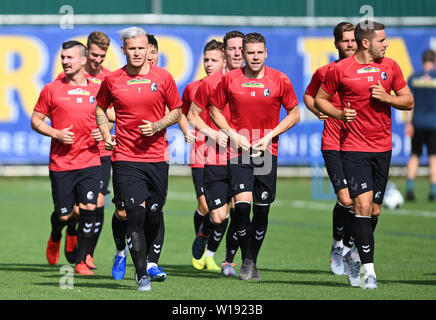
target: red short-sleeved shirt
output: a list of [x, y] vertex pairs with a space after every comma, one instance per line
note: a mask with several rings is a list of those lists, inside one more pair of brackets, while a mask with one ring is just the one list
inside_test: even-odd
[[[324, 121], [324, 128], [322, 133], [321, 150], [333, 150], [340, 151], [340, 140], [339, 138], [343, 122], [335, 118], [330, 117]], [[338, 61], [335, 61], [317, 69], [313, 75], [311, 81], [306, 89], [305, 94], [310, 95], [314, 99], [321, 85], [324, 80], [326, 72], [329, 68], [334, 66]], [[334, 106], [340, 109], [341, 107], [339, 97], [336, 92], [332, 97], [330, 101]]]
[[97, 98], [97, 104], [104, 109], [113, 105], [116, 117], [115, 135], [117, 144], [114, 150], [114, 161], [151, 162], [169, 161], [168, 144], [165, 138], [165, 129], [150, 137], [143, 136], [138, 126], [142, 124], [144, 119], [155, 123], [165, 117], [166, 105], [171, 111], [181, 106], [182, 102], [174, 80], [170, 73], [163, 68], [150, 64], [150, 69], [147, 74], [135, 75], [127, 74], [125, 66], [113, 72], [105, 78], [101, 85]]
[[[189, 166], [192, 168], [203, 168], [205, 163], [205, 141], [206, 137], [198, 131], [195, 131], [196, 140], [194, 144], [191, 148], [190, 157], [190, 162]], [[183, 102], [182, 109], [182, 113], [187, 116], [194, 97], [198, 89], [201, 84], [202, 80], [198, 80], [188, 84], [185, 89], [183, 94], [182, 101]], [[203, 112], [199, 115], [206, 124], [207, 121], [207, 112]]]
[[[244, 135], [249, 140], [251, 144], [255, 143], [279, 124], [280, 120], [280, 110], [281, 104], [287, 110], [294, 108], [298, 103], [292, 84], [288, 77], [281, 72], [272, 68], [265, 66], [265, 71], [264, 76], [260, 79], [250, 79], [245, 77], [244, 71], [244, 67], [226, 73], [218, 85], [211, 99], [212, 104], [218, 108], [223, 109], [228, 102], [231, 117], [230, 126], [240, 134]], [[278, 145], [278, 136], [273, 139], [269, 150], [272, 154], [277, 155]], [[237, 150], [231, 150], [231, 156], [232, 158], [238, 155]]]
[[[219, 129], [212, 120], [210, 116], [211, 99], [212, 95], [221, 79], [223, 76], [223, 72], [219, 71], [203, 79], [201, 84], [197, 91], [196, 95], [193, 98], [193, 102], [204, 111], [200, 114], [202, 115], [205, 114], [206, 119], [205, 123], [210, 127], [215, 130], [219, 130]], [[211, 141], [206, 140], [206, 164], [211, 165], [227, 165], [228, 155], [228, 149], [221, 147], [217, 144]], [[230, 112], [227, 104], [223, 108], [223, 115], [229, 123], [230, 120]]]
[[[95, 75], [90, 75], [89, 73], [85, 72], [85, 77], [89, 80], [99, 85], [99, 87], [106, 76], [112, 72], [110, 70], [102, 66], [101, 71], [101, 72]], [[112, 151], [106, 150], [105, 147], [105, 142], [100, 140], [99, 144], [100, 156], [102, 157], [106, 156], [110, 156], [112, 155]], [[64, 78], [65, 76], [64, 72], [61, 72], [56, 78], [56, 80]]]
[[97, 141], [91, 137], [91, 131], [97, 128], [95, 117], [95, 98], [99, 89], [99, 85], [89, 81], [87, 86], [74, 86], [69, 84], [64, 80], [56, 80], [46, 85], [42, 90], [34, 109], [36, 111], [44, 114], [50, 118], [52, 127], [59, 130], [72, 126], [70, 130], [74, 133], [75, 137], [73, 144], [64, 144], [55, 139], [52, 139], [50, 153], [49, 169], [53, 171], [67, 171], [86, 168], [100, 165], [100, 155]]
[[378, 83], [379, 80], [388, 94], [392, 90], [397, 91], [405, 87], [406, 83], [400, 68], [394, 60], [386, 57], [376, 62], [369, 64], [358, 64], [354, 55], [339, 62], [332, 68], [327, 71], [323, 84], [321, 86], [328, 94], [332, 95], [338, 91], [342, 110], [349, 102], [351, 107], [357, 111], [357, 117], [351, 122], [344, 124], [340, 140], [341, 150], [346, 151], [377, 152], [384, 152], [392, 149], [391, 112], [391, 107], [388, 103], [383, 103], [375, 99], [371, 98], [371, 86]]

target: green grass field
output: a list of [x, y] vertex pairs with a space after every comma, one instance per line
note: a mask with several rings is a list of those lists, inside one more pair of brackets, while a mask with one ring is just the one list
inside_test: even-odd
[[[268, 232], [259, 256], [258, 265], [263, 280], [243, 282], [236, 278], [226, 278], [217, 273], [194, 270], [191, 264], [191, 245], [194, 238], [193, 223], [193, 212], [197, 208], [191, 177], [170, 177], [168, 199], [165, 209], [166, 235], [160, 264], [168, 274], [168, 280], [162, 283], [152, 283], [152, 292], [137, 292], [137, 286], [133, 278], [134, 268], [129, 256], [125, 280], [114, 281], [111, 276], [112, 261], [115, 248], [111, 233], [112, 204], [108, 203], [105, 214], [105, 223], [95, 254], [94, 261], [98, 268], [94, 276], [84, 276], [74, 275], [72, 289], [62, 289], [62, 267], [68, 264], [63, 253], [63, 239], [60, 258], [57, 266], [51, 266], [46, 262], [45, 250], [50, 230], [49, 216], [52, 210], [51, 192], [49, 178], [0, 178], [0, 201], [2, 212], [0, 216], [0, 238], [1, 248], [0, 271], [0, 300], [99, 299], [121, 300], [125, 299], [186, 300], [340, 300], [344, 299], [355, 300], [436, 300], [436, 205], [427, 202], [428, 182], [422, 177], [416, 183], [418, 202], [407, 203], [400, 209], [383, 211], [375, 233], [376, 244], [375, 263], [379, 288], [375, 292], [350, 287], [345, 276], [334, 276], [329, 270], [329, 255], [332, 237], [331, 216], [334, 201], [315, 201], [311, 199], [310, 179], [282, 179], [278, 180], [276, 201], [270, 211]], [[218, 264], [224, 257], [225, 243], [222, 242], [215, 256]], [[404, 191], [404, 181], [397, 178], [396, 183], [400, 190]], [[238, 251], [236, 258], [238, 272], [240, 265], [240, 255]]]

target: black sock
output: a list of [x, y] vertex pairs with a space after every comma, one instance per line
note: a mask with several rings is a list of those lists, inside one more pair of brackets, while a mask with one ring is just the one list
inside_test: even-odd
[[95, 247], [96, 247], [99, 237], [100, 236], [104, 221], [104, 207], [97, 207], [96, 210], [96, 215], [95, 226], [92, 240], [89, 251], [88, 253], [92, 256], [94, 256]]
[[78, 225], [77, 236], [76, 263], [77, 265], [86, 259], [86, 256], [89, 251], [94, 231], [95, 223], [95, 215], [96, 210], [88, 210], [79, 208], [80, 214]]
[[126, 245], [125, 242], [127, 223], [127, 219], [122, 220], [117, 214], [115, 209], [115, 211], [112, 218], [112, 229], [113, 237], [116, 247], [118, 251], [124, 250]]
[[216, 252], [221, 241], [225, 234], [228, 224], [229, 219], [227, 217], [221, 224], [215, 226], [214, 230], [213, 228], [212, 236], [208, 238], [207, 249], [213, 252]]
[[256, 263], [258, 255], [267, 231], [268, 223], [268, 216], [270, 205], [263, 205], [253, 204], [253, 217], [251, 225], [252, 225], [251, 245], [254, 263]]
[[235, 209], [231, 207], [230, 212], [230, 221], [226, 237], [226, 255], [225, 260], [230, 263], [232, 263], [235, 255], [239, 246], [239, 242], [236, 229], [235, 218]]
[[77, 234], [77, 229], [76, 231], [78, 221], [73, 214], [70, 219], [67, 222], [67, 226], [66, 233], [71, 236], [76, 236]]
[[127, 210], [127, 227], [126, 229], [127, 241], [138, 279], [139, 281], [143, 276], [147, 275], [145, 262], [146, 256], [146, 241], [143, 227], [146, 220], [146, 210], [143, 206], [140, 206]]
[[372, 217], [371, 218], [371, 225], [373, 232], [375, 231], [378, 221], [378, 216], [374, 216]]
[[203, 222], [204, 218], [204, 217], [197, 209], [194, 213], [194, 224], [195, 234], [197, 234], [201, 224]]
[[62, 231], [65, 226], [67, 223], [68, 222], [60, 221], [59, 218], [59, 214], [53, 211], [50, 218], [51, 222], [51, 229], [52, 229], [51, 233], [51, 237], [53, 242], [58, 242], [61, 240], [62, 236]]
[[147, 247], [147, 251], [146, 253], [149, 261], [158, 264], [164, 242], [165, 228], [163, 214], [163, 212], [156, 213], [152, 213], [147, 210], [147, 218], [146, 223], [144, 229], [146, 239]]
[[348, 211], [349, 209], [344, 207], [338, 202], [336, 202], [336, 204], [333, 210], [333, 238], [337, 241], [339, 241], [343, 239], [344, 233], [344, 225], [345, 215]]
[[355, 230], [356, 238], [355, 243], [358, 250], [359, 254], [362, 264], [370, 263], [374, 263], [374, 235], [372, 230], [371, 221], [370, 217], [355, 216]]
[[207, 238], [209, 237], [212, 232], [212, 230], [218, 225], [214, 224], [214, 223], [211, 218], [210, 213], [208, 213], [204, 218], [202, 224], [201, 224], [198, 232], [197, 235], [200, 236]]
[[355, 240], [355, 214], [353, 211], [349, 210], [348, 211], [345, 215], [344, 220], [344, 233], [343, 242], [344, 246], [350, 247], [351, 249], [353, 245]]
[[239, 240], [239, 244], [241, 248], [241, 253], [242, 259], [253, 259], [252, 253], [251, 242], [251, 224], [250, 219], [251, 203], [245, 202], [240, 202], [235, 204], [235, 220], [238, 238]]

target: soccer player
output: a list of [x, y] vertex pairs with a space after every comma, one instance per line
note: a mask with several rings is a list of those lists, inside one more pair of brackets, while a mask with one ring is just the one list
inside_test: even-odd
[[[147, 34], [141, 27], [131, 27], [120, 31], [122, 45], [121, 49], [127, 60], [127, 64], [106, 77], [97, 96], [96, 120], [108, 149], [114, 148], [114, 191], [121, 206], [127, 211], [127, 225], [126, 229], [127, 241], [136, 272], [139, 292], [151, 290], [150, 280], [147, 273], [146, 264], [147, 245], [144, 230], [144, 224], [149, 224], [158, 228], [166, 199], [168, 184], [168, 144], [165, 138], [165, 129], [178, 121], [181, 114], [180, 108], [182, 104], [174, 79], [166, 70], [146, 62], [148, 43]], [[115, 141], [111, 136], [107, 125], [108, 121], [105, 111], [112, 104], [115, 112]], [[166, 105], [170, 111], [166, 114]]]
[[[195, 234], [197, 234], [203, 221], [203, 218], [209, 211], [204, 191], [205, 171], [204, 167], [205, 163], [205, 141], [206, 137], [198, 131], [194, 131], [194, 139], [191, 138], [190, 130], [188, 126], [187, 115], [198, 88], [201, 84], [203, 80], [197, 80], [187, 85], [183, 94], [182, 116], [179, 125], [184, 133], [186, 141], [192, 143], [190, 158], [190, 164], [193, 181], [197, 199], [197, 208], [194, 214], [194, 226]], [[225, 65], [224, 48], [223, 43], [213, 39], [206, 44], [203, 51], [203, 64], [207, 77], [217, 72], [221, 73]], [[215, 228], [213, 237], [209, 237], [204, 261], [198, 262], [193, 260], [194, 267], [201, 270], [205, 267], [207, 270], [216, 271], [222, 271], [216, 264], [213, 257], [226, 230], [227, 224], [224, 223]], [[200, 115], [203, 121], [207, 121], [208, 112], [202, 112]]]
[[[316, 70], [306, 90], [303, 98], [307, 108], [317, 116], [320, 120], [324, 121], [324, 127], [322, 135], [321, 149], [328, 174], [335, 191], [337, 198], [337, 202], [333, 209], [333, 241], [330, 256], [330, 267], [332, 272], [337, 275], [347, 274], [350, 272], [354, 277], [348, 278], [352, 281], [356, 279], [360, 286], [360, 262], [357, 258], [357, 250], [353, 245], [352, 223], [353, 221], [350, 211], [352, 203], [348, 190], [340, 156], [340, 134], [342, 126], [342, 121], [327, 116], [317, 110], [314, 105], [314, 99], [324, 79], [326, 73], [331, 67], [335, 66], [337, 62], [354, 54], [357, 48], [354, 33], [354, 25], [348, 22], [341, 22], [335, 26], [333, 33], [335, 46], [338, 51], [338, 59]], [[337, 94], [334, 94], [330, 102], [336, 107], [340, 109], [341, 105]], [[352, 261], [353, 271], [349, 270], [351, 253], [351, 248], [354, 248]]]
[[[355, 37], [358, 47], [355, 55], [342, 60], [327, 71], [324, 81], [315, 98], [315, 106], [320, 112], [345, 122], [340, 137], [341, 157], [349, 192], [353, 202], [355, 216], [354, 221], [355, 242], [365, 272], [363, 289], [377, 289], [377, 284], [374, 266], [374, 233], [380, 212], [388, 177], [392, 148], [391, 115], [391, 106], [401, 110], [411, 110], [413, 106], [413, 98], [403, 76], [400, 68], [394, 60], [385, 57], [385, 53], [388, 46], [384, 25], [374, 21], [359, 22], [355, 29]], [[330, 101], [332, 97], [337, 91], [341, 104], [341, 110], [334, 106]], [[390, 94], [392, 89], [396, 95]]]
[[[105, 195], [110, 193], [108, 189], [111, 169], [111, 156], [112, 152], [105, 150], [105, 145], [99, 130], [96, 128], [90, 133], [95, 140], [100, 141], [99, 146], [101, 162], [101, 182], [102, 187], [98, 195], [97, 201], [96, 218], [96, 226], [89, 252], [86, 257], [86, 263], [92, 270], [96, 269], [93, 258], [95, 248], [97, 243], [103, 226], [104, 218], [104, 211]], [[85, 76], [88, 80], [100, 85], [105, 76], [111, 72], [102, 65], [105, 59], [110, 43], [110, 39], [104, 32], [98, 31], [93, 31], [88, 35], [87, 42], [87, 60], [84, 68], [85, 72]], [[73, 218], [69, 219], [67, 226], [65, 241], [65, 253], [67, 260], [72, 264], [75, 260], [74, 256], [77, 240], [76, 226], [79, 213], [79, 209], [75, 204]], [[66, 76], [64, 72], [61, 72], [56, 79], [61, 79]]]
[[[269, 208], [275, 197], [277, 169], [278, 136], [295, 125], [299, 120], [298, 102], [290, 80], [286, 75], [279, 71], [264, 65], [267, 55], [266, 40], [260, 33], [248, 33], [243, 40], [243, 54], [246, 66], [224, 74], [211, 99], [212, 105], [210, 113], [212, 120], [229, 136], [231, 143], [230, 150], [229, 171], [233, 179], [232, 184], [235, 206], [234, 218], [237, 229], [242, 258], [242, 264], [239, 276], [241, 280], [246, 280], [259, 278], [257, 267], [258, 254], [267, 230]], [[230, 111], [230, 122], [224, 116], [223, 111], [227, 104]], [[281, 121], [279, 119], [282, 104], [287, 114]], [[253, 200], [253, 218], [250, 222], [251, 204]]]
[[[90, 275], [94, 273], [84, 261], [91, 245], [96, 226], [96, 214], [97, 198], [100, 191], [100, 155], [98, 147], [98, 142], [92, 135], [92, 131], [95, 127], [95, 98], [100, 86], [86, 79], [84, 67], [86, 63], [86, 47], [78, 41], [67, 41], [62, 44], [61, 61], [65, 76], [46, 85], [42, 90], [33, 112], [31, 120], [32, 129], [41, 134], [52, 137], [49, 166], [54, 208], [51, 218], [52, 231], [48, 243], [46, 253], [47, 259], [50, 264], [56, 264], [59, 257], [59, 249], [62, 229], [72, 217], [74, 204], [78, 205], [80, 213], [78, 225], [75, 273]], [[46, 117], [50, 118], [51, 126], [44, 121]]]
[[[214, 255], [210, 245], [209, 250], [205, 252], [206, 244], [213, 230], [225, 229], [228, 222], [228, 204], [231, 200], [231, 192], [230, 177], [227, 166], [227, 136], [220, 132], [211, 119], [209, 113], [211, 104], [210, 99], [218, 83], [225, 73], [241, 67], [244, 62], [242, 52], [242, 42], [244, 34], [238, 31], [231, 31], [226, 33], [223, 39], [226, 63], [225, 67], [221, 72], [217, 72], [203, 80], [194, 97], [188, 115], [188, 120], [192, 122], [196, 130], [207, 136], [206, 147], [206, 159], [204, 176], [205, 196], [209, 213], [204, 216], [193, 244], [193, 266], [197, 269], [203, 269], [207, 258]], [[234, 226], [232, 219], [233, 209], [230, 209], [230, 224], [226, 240], [226, 259], [222, 265], [222, 274], [229, 276], [235, 275], [233, 259], [238, 247], [237, 239], [233, 238]], [[229, 118], [228, 106], [224, 111], [227, 118]], [[206, 113], [206, 123], [201, 116], [202, 112]]]
[[428, 196], [428, 201], [434, 202], [436, 191], [436, 72], [435, 68], [436, 58], [436, 53], [431, 50], [426, 50], [422, 55], [422, 70], [416, 72], [409, 78], [408, 84], [414, 96], [415, 106], [414, 112], [408, 113], [408, 118], [405, 128], [405, 134], [411, 138], [412, 149], [412, 153], [408, 162], [407, 167], [406, 199], [410, 201], [415, 200], [414, 189], [414, 183], [419, 165], [419, 160], [422, 153], [424, 143], [427, 147], [430, 175], [429, 173], [430, 183], [430, 188]]

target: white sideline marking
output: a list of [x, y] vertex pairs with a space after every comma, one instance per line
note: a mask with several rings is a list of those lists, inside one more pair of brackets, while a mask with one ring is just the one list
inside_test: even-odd
[[[331, 210], [333, 205], [331, 203], [311, 201], [293, 200], [284, 200], [276, 199], [272, 205], [272, 206], [285, 207], [289, 207], [301, 209], [306, 209], [322, 211]], [[423, 217], [436, 218], [436, 211], [400, 209], [389, 210], [383, 207], [382, 211], [382, 215], [385, 214], [397, 215], [408, 216]], [[187, 192], [178, 192], [170, 191], [167, 198], [170, 200], [189, 201], [196, 202], [195, 193]]]

